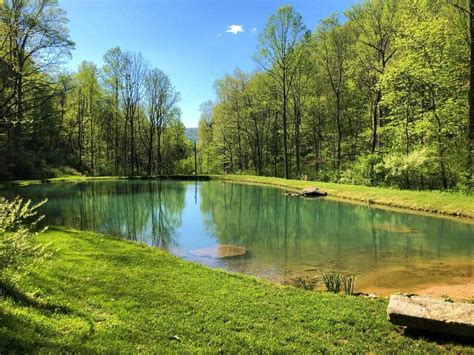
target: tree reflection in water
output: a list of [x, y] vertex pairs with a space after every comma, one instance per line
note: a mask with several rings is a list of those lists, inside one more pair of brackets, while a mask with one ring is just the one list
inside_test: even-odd
[[61, 185], [60, 194], [49, 188], [45, 194], [50, 198], [45, 210], [49, 223], [69, 226], [83, 230], [91, 230], [149, 244], [159, 247], [167, 248], [177, 243], [174, 239], [177, 229], [181, 224], [181, 214], [185, 204], [185, 184], [180, 182], [160, 181], [98, 181]]

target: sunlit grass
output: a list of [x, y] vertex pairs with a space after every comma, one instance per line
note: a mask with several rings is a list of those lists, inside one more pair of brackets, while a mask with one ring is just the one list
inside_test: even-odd
[[330, 198], [340, 198], [370, 204], [376, 204], [391, 207], [401, 208], [419, 211], [471, 218], [474, 218], [474, 196], [460, 193], [433, 191], [424, 191], [402, 190], [391, 188], [385, 188], [323, 182], [311, 181], [287, 180], [280, 178], [267, 177], [244, 175], [217, 175], [212, 178], [230, 181], [270, 185], [293, 190], [298, 190], [308, 187], [316, 186], [327, 192]]
[[370, 299], [314, 292], [273, 284], [254, 278], [211, 269], [182, 260], [158, 249], [95, 234], [61, 229], [49, 230], [40, 237], [42, 241], [52, 243], [50, 248], [57, 251], [48, 266], [33, 271], [20, 283], [21, 298], [0, 298], [0, 353], [17, 352], [54, 352], [109, 353], [162, 352], [166, 350], [178, 352], [238, 352], [437, 352], [445, 350], [456, 352], [472, 352], [472, 347], [447, 343], [441, 345], [421, 338], [416, 339], [400, 335], [386, 319], [387, 299]]

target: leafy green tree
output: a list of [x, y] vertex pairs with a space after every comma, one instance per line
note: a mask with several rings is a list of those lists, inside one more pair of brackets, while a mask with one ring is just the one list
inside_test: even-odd
[[289, 92], [298, 67], [301, 61], [301, 52], [297, 50], [298, 45], [304, 38], [307, 32], [302, 20], [301, 15], [295, 12], [291, 6], [285, 5], [277, 10], [277, 12], [270, 17], [264, 29], [259, 35], [259, 42], [257, 52], [254, 58], [259, 65], [268, 73], [270, 78], [274, 80], [280, 97], [282, 123], [283, 127], [283, 140], [284, 174], [285, 179], [289, 177], [288, 146], [288, 110]]

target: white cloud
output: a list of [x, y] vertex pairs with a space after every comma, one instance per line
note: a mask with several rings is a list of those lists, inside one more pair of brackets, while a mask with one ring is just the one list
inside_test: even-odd
[[221, 37], [223, 35], [220, 33], [216, 36]]
[[257, 28], [253, 27], [251, 30], [251, 33], [254, 34], [257, 32]]
[[244, 29], [242, 25], [238, 25], [232, 24], [234, 25], [230, 25], [226, 30], [227, 33], [232, 33], [236, 35], [239, 33], [244, 32]]

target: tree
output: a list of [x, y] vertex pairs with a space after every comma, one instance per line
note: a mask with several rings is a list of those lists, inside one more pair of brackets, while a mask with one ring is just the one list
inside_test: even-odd
[[120, 127], [121, 113], [119, 107], [120, 103], [119, 94], [123, 87], [123, 55], [121, 50], [118, 46], [114, 48], [110, 49], [103, 55], [104, 65], [102, 70], [103, 72], [103, 79], [106, 89], [109, 90], [112, 98], [113, 112], [113, 125], [114, 133], [113, 131], [114, 155], [114, 174], [119, 175], [119, 166], [122, 155], [120, 151]]
[[319, 47], [319, 54], [326, 72], [334, 98], [335, 113], [334, 117], [334, 121], [336, 129], [336, 150], [335, 169], [338, 175], [341, 167], [342, 153], [343, 125], [342, 119], [343, 101], [343, 96], [345, 91], [347, 62], [348, 64], [350, 38], [344, 29], [340, 24], [337, 16], [333, 16], [323, 21], [318, 29], [316, 36]]
[[179, 109], [177, 105], [180, 99], [180, 96], [171, 83], [170, 79], [165, 73], [158, 69], [153, 69], [148, 74], [145, 81], [146, 91], [147, 111], [150, 124], [148, 143], [148, 175], [152, 174], [153, 155], [154, 145], [154, 133], [156, 130], [157, 174], [162, 175], [162, 135], [169, 122], [179, 114]]
[[297, 49], [298, 44], [302, 41], [306, 33], [306, 29], [302, 21], [302, 16], [295, 12], [291, 6], [285, 5], [277, 10], [277, 12], [270, 17], [263, 31], [259, 36], [259, 42], [257, 52], [254, 58], [259, 65], [268, 73], [270, 78], [275, 81], [280, 94], [281, 112], [283, 131], [284, 169], [284, 176], [287, 180], [289, 176], [288, 147], [288, 102], [289, 92], [297, 69], [301, 60], [301, 53]]
[[[6, 68], [7, 78], [4, 101], [0, 103], [2, 114], [7, 120], [4, 124], [8, 131], [8, 151], [13, 162], [18, 161], [25, 148], [25, 131], [29, 130], [34, 117], [24, 116], [41, 106], [58, 94], [47, 72], [51, 70], [65, 57], [69, 56], [74, 44], [69, 38], [67, 22], [64, 11], [57, 7], [57, 0], [39, 0], [35, 1], [23, 0], [5, 0], [0, 3], [0, 16], [1, 32], [0, 45], [1, 63]], [[16, 174], [24, 173], [19, 170], [20, 165], [14, 163], [16, 167]], [[45, 86], [48, 90], [40, 90]]]
[[[135, 133], [136, 125], [136, 121], [138, 114], [139, 106], [141, 101], [144, 96], [144, 90], [145, 80], [148, 68], [148, 64], [140, 53], [128, 52], [124, 53], [123, 62], [124, 81], [122, 91], [122, 95], [125, 108], [125, 120], [130, 129], [129, 152], [129, 164], [128, 171], [129, 175], [134, 175], [137, 168]], [[128, 127], [126, 125], [126, 133]]]

